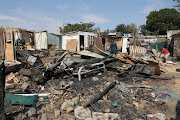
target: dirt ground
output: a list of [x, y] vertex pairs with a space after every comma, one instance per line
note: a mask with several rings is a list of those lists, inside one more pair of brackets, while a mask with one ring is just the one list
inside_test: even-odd
[[167, 99], [163, 98], [159, 98], [160, 100], [165, 102], [167, 106], [166, 110], [164, 111], [165, 110], [160, 110], [157, 108], [150, 108], [152, 112], [156, 113], [161, 112], [159, 113], [164, 113], [167, 117], [169, 119], [175, 119], [176, 117], [176, 110], [177, 104], [180, 99], [180, 72], [177, 72], [176, 69], [178, 65], [179, 67], [180, 63], [176, 63], [178, 64], [176, 65], [169, 64], [161, 66], [166, 72], [161, 74], [161, 77], [169, 79], [167, 80], [162, 80], [158, 81], [158, 80], [149, 81], [149, 85], [163, 86], [164, 88], [162, 89], [167, 89], [161, 92], [163, 93], [164, 91], [167, 92], [166, 90], [168, 89], [168, 93], [166, 93], [172, 95]]

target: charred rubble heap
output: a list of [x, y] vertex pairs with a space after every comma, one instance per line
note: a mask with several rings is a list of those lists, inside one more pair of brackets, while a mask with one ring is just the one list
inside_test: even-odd
[[[166, 103], [157, 99], [158, 92], [153, 92], [157, 90], [147, 84], [151, 81], [162, 79], [169, 79], [165, 78], [159, 77], [161, 71], [158, 64], [154, 62], [139, 60], [134, 59], [126, 55], [116, 55], [119, 57], [108, 56], [96, 57], [100, 55], [90, 56], [87, 54], [70, 53], [67, 51], [55, 51], [53, 54], [46, 50], [42, 51], [35, 51], [26, 53], [21, 51], [17, 53], [17, 57], [21, 64], [14, 66], [7, 66], [6, 69], [5, 104], [4, 108], [6, 115], [6, 119], [10, 119], [19, 120], [23, 119], [44, 120], [55, 120], [53, 119], [62, 120], [102, 120], [128, 120], [132, 119], [141, 120], [148, 119], [147, 115], [151, 113], [149, 108], [157, 108], [166, 111], [167, 109]], [[158, 115], [153, 115], [153, 117], [166, 117], [162, 114]]]

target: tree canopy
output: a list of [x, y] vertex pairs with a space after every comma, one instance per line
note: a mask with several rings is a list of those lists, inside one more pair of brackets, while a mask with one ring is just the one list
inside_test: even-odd
[[166, 9], [162, 9], [158, 11], [149, 12], [151, 13], [147, 16], [146, 26], [147, 30], [149, 30], [151, 32], [159, 34], [166, 34], [166, 31], [169, 30], [175, 30], [180, 29], [180, 11], [179, 13], [176, 9], [172, 9], [164, 8]]
[[62, 27], [59, 27], [60, 31], [60, 33], [66, 33], [74, 31], [81, 31], [86, 32], [90, 32], [94, 31], [93, 26], [96, 24], [92, 23], [81, 23], [83, 22], [79, 23], [71, 24], [69, 23]]
[[104, 34], [116, 32], [116, 30], [115, 29], [111, 30], [107, 29], [105, 30], [103, 30], [105, 31], [100, 33]]
[[115, 29], [117, 33], [118, 32], [121, 32], [122, 34], [129, 33], [137, 33], [138, 29], [136, 25], [137, 24], [132, 23], [128, 25], [122, 24], [117, 25]]
[[142, 34], [146, 36], [149, 35], [150, 35], [150, 31], [148, 29], [147, 31], [147, 26], [145, 25], [140, 25], [139, 29]]
[[0, 26], [0, 30], [3, 30], [6, 29], [2, 26]]

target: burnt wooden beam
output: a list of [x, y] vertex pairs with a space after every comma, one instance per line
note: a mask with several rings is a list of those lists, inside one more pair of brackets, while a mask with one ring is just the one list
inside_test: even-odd
[[104, 95], [108, 93], [109, 91], [110, 90], [115, 87], [115, 85], [118, 83], [114, 82], [112, 83], [102, 92], [98, 95], [93, 98], [89, 101], [87, 103], [83, 104], [83, 108], [84, 106], [85, 108], [92, 104], [93, 103], [94, 103], [101, 99]]
[[3, 61], [0, 61], [0, 109], [1, 107], [0, 114], [0, 118], [3, 120], [5, 120], [4, 105], [4, 98], [5, 94], [4, 90], [5, 86], [5, 66]]

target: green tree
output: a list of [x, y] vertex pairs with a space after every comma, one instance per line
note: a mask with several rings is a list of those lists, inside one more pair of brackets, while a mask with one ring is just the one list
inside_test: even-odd
[[129, 33], [137, 33], [138, 29], [136, 25], [137, 24], [132, 23], [128, 25], [122, 24], [117, 25], [115, 29], [117, 33], [118, 32], [121, 32], [122, 34]]
[[127, 33], [128, 33], [127, 28], [128, 27], [124, 24], [121, 24], [117, 25], [115, 29], [116, 29], [117, 32], [121, 32], [122, 34]]
[[175, 30], [180, 29], [180, 14], [176, 9], [172, 9], [164, 8], [166, 9], [162, 9], [159, 11], [154, 11], [150, 13], [147, 17], [146, 26], [149, 31], [154, 33], [155, 34], [162, 34], [160, 35], [166, 34], [166, 31], [169, 30]]
[[67, 24], [62, 27], [59, 27], [60, 31], [60, 33], [66, 33], [74, 31], [81, 31], [86, 32], [90, 32], [94, 31], [93, 26], [96, 24], [92, 23], [81, 23], [83, 22], [79, 23], [71, 24], [69, 23]]
[[6, 29], [2, 26], [0, 26], [0, 30], [3, 30]]
[[106, 34], [110, 32], [110, 30], [108, 28], [106, 31], [105, 29], [103, 33], [102, 31], [102, 34]]
[[131, 33], [137, 33], [138, 32], [138, 28], [137, 28], [136, 24], [132, 23], [131, 22], [130, 27], [129, 29]]
[[108, 30], [103, 30], [105, 31], [100, 33], [104, 34], [111, 33], [115, 33], [117, 31], [115, 29], [111, 30], [107, 29]]
[[142, 34], [146, 36], [149, 35], [150, 35], [151, 32], [148, 30], [147, 29], [146, 25], [140, 25], [139, 29]]

